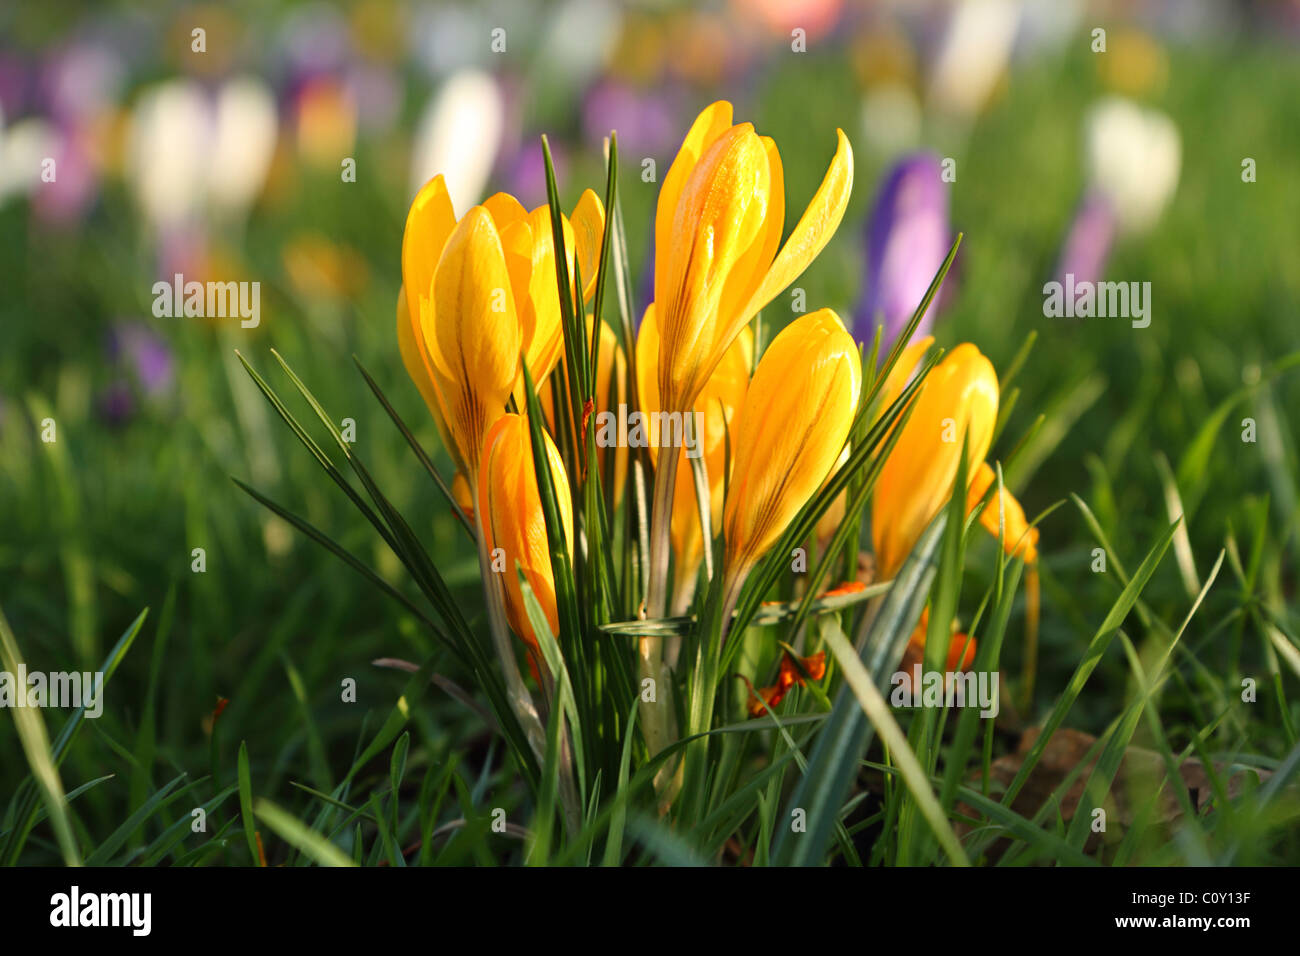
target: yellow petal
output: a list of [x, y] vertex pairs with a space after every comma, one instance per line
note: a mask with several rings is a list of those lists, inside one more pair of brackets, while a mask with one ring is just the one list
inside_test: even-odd
[[487, 198], [482, 204], [492, 218], [499, 232], [503, 232], [510, 224], [524, 220], [527, 216], [527, 212], [521, 203], [513, 196], [504, 192], [498, 192]]
[[785, 204], [784, 198], [783, 166], [776, 144], [770, 137], [759, 136], [768, 159], [768, 186], [765, 211], [760, 228], [763, 238], [753, 243], [747, 253], [733, 268], [720, 301], [713, 348], [715, 354], [727, 348], [735, 337], [738, 329], [747, 325], [750, 318], [741, 320], [740, 316], [757, 286], [762, 282], [771, 266], [780, 244], [784, 229]]
[[841, 221], [848, 202], [853, 180], [853, 155], [851, 147], [842, 130], [837, 130], [837, 149], [821, 185], [766, 275], [737, 319], [741, 323], [747, 322], [798, 277], [826, 245]]
[[655, 289], [660, 289], [666, 267], [665, 252], [671, 245], [673, 223], [681, 191], [700, 158], [732, 125], [733, 107], [728, 101], [717, 101], [701, 111], [688, 132], [662, 184], [657, 204], [655, 231]]
[[[562, 317], [556, 273], [554, 239], [549, 207], [540, 206], [528, 215], [527, 222], [531, 235], [531, 262], [526, 296], [517, 299], [522, 351], [535, 385], [539, 386], [557, 365], [564, 352]], [[561, 220], [571, 280], [574, 257], [574, 230], [565, 216]], [[523, 378], [521, 370], [515, 387], [516, 401], [523, 402]]]
[[[1038, 529], [1029, 527], [1023, 508], [1010, 491], [1003, 487], [999, 496], [996, 491], [980, 515], [981, 525], [996, 539], [999, 534], [1001, 521], [1004, 551], [1009, 555], [1023, 557], [1027, 564], [1034, 564], [1037, 560]], [[970, 484], [967, 499], [968, 513], [976, 507], [996, 480], [996, 473], [986, 461], [981, 463]]]
[[443, 177], [439, 175], [430, 180], [421, 189], [411, 204], [405, 226], [401, 252], [403, 283], [408, 299], [408, 313], [413, 316], [419, 316], [419, 296], [428, 295], [433, 275], [447, 239], [456, 225], [455, 216]]
[[[478, 479], [479, 508], [488, 550], [494, 562], [502, 558], [504, 569], [494, 575], [504, 586], [506, 613], [512, 629], [535, 650], [538, 642], [528, 616], [515, 566], [521, 568], [545, 615], [553, 635], [559, 635], [558, 613], [547, 532], [539, 494], [527, 418], [514, 414], [501, 415], [486, 436]], [[572, 551], [572, 519], [570, 490], [560, 455], [548, 435], [543, 435], [568, 549]]]
[[[752, 270], [767, 238], [765, 223], [770, 207], [770, 169], [767, 148], [748, 123], [732, 127], [709, 148], [684, 186], [676, 209], [670, 247], [657, 250], [656, 257], [665, 259], [664, 284], [656, 287], [655, 297], [664, 352], [660, 367], [660, 391], [665, 405], [675, 409], [689, 408], [725, 349], [744, 324], [719, 313], [729, 278]], [[719, 336], [718, 327], [728, 328], [729, 334]]]
[[433, 300], [423, 299], [422, 324], [426, 340], [435, 342], [434, 381], [447, 403], [447, 425], [474, 479], [486, 430], [501, 415], [518, 373], [520, 337], [508, 272], [498, 233], [488, 212], [481, 206], [470, 209], [449, 238], [433, 280]]
[[809, 499], [817, 492], [841, 455], [855, 415], [861, 386], [861, 366], [856, 344], [833, 311], [824, 309], [802, 316], [777, 335], [761, 359], [732, 430], [735, 462], [725, 513], [728, 577], [743, 575], [772, 546]]
[[893, 576], [921, 534], [951, 496], [965, 436], [968, 450], [968, 475], [973, 478], [990, 445], [999, 399], [997, 376], [990, 362], [971, 344], [965, 343], [952, 350], [926, 377], [904, 429], [882, 469], [872, 497], [872, 532], [877, 564], [883, 577]]
[[587, 189], [583, 193], [573, 212], [570, 220], [573, 230], [576, 249], [576, 259], [584, 284], [582, 296], [584, 303], [594, 292], [599, 269], [605, 223], [605, 213], [601, 201], [594, 191]]

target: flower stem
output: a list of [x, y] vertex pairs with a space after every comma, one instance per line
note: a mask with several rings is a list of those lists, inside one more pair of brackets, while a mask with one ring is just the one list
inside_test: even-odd
[[[498, 573], [492, 570], [477, 490], [472, 492], [480, 570], [484, 587], [491, 637], [505, 677], [507, 697], [539, 765], [546, 764], [547, 735], [531, 695], [523, 680], [514, 651], [505, 617], [503, 588]], [[579, 817], [570, 750], [565, 740], [561, 749], [560, 795], [566, 822], [571, 832], [575, 833]], [[550, 683], [550, 675], [544, 665], [539, 671], [545, 685]]]
[[[646, 615], [653, 620], [666, 616], [668, 596], [668, 575], [671, 517], [678, 457], [677, 448], [660, 448], [655, 475], [650, 533], [649, 586], [646, 598]], [[654, 756], [671, 743], [676, 734], [674, 706], [671, 691], [671, 682], [664, 664], [663, 638], [658, 636], [643, 636], [639, 642], [639, 674], [642, 684], [648, 679], [653, 681], [654, 700], [647, 700], [643, 691], [640, 706], [640, 722], [650, 756]], [[672, 768], [666, 765], [655, 783], [671, 777]]]

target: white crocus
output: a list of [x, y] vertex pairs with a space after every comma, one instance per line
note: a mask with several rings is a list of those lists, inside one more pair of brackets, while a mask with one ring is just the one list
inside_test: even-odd
[[247, 77], [228, 80], [212, 99], [205, 95], [199, 84], [190, 80], [168, 80], [145, 91], [134, 108], [127, 148], [126, 175], [146, 220], [159, 234], [213, 212], [235, 220], [243, 216], [265, 182], [276, 144], [277, 124], [273, 97], [261, 82]]
[[1181, 165], [1181, 142], [1178, 130], [1171, 118], [1158, 110], [1143, 108], [1124, 98], [1110, 97], [1092, 106], [1085, 121], [1087, 169], [1091, 185], [1106, 196], [1117, 217], [1120, 229], [1130, 234], [1147, 230], [1157, 221], [1176, 189]]
[[40, 184], [44, 162], [56, 156], [60, 150], [60, 140], [57, 132], [46, 120], [34, 117], [16, 121], [9, 129], [4, 129], [3, 116], [0, 113], [0, 205], [11, 196], [29, 194]]
[[480, 201], [500, 149], [504, 128], [505, 100], [495, 80], [488, 74], [475, 70], [464, 70], [453, 75], [430, 102], [420, 120], [412, 157], [411, 190], [413, 196], [433, 175], [442, 174], [455, 210], [460, 213]]
[[208, 111], [200, 87], [194, 81], [170, 79], [143, 92], [133, 111], [126, 155], [126, 175], [145, 219], [158, 233], [191, 220], [199, 213], [204, 193], [209, 151]]
[[241, 219], [263, 187], [274, 155], [277, 138], [277, 118], [273, 96], [262, 81], [247, 77], [231, 79], [222, 87], [216, 102], [213, 148], [211, 154], [210, 199], [215, 210]]

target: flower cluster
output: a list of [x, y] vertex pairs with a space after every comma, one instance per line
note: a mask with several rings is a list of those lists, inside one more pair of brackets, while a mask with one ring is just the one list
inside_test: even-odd
[[[631, 403], [651, 425], [643, 462], [654, 476], [642, 541], [626, 539], [644, 576], [640, 614], [652, 623], [698, 608], [700, 583], [718, 589], [717, 642], [722, 643], [745, 583], [813, 500], [848, 462], [855, 428], [889, 417], [890, 451], [877, 472], [870, 513], [878, 579], [893, 577], [926, 527], [952, 496], [964, 448], [970, 510], [985, 506], [980, 520], [1012, 553], [1034, 562], [1037, 533], [985, 462], [998, 414], [999, 385], [991, 363], [972, 344], [959, 345], [909, 388], [934, 340], [928, 336], [909, 343], [881, 381], [839, 316], [828, 307], [797, 316], [756, 355], [755, 317], [808, 267], [830, 240], [844, 215], [853, 181], [853, 153], [842, 131], [822, 183], [783, 243], [786, 201], [780, 151], [748, 123], [734, 123], [731, 104], [719, 101], [703, 110], [690, 128], [660, 188], [655, 219], [653, 293], [634, 340], [602, 321], [596, 291], [608, 251], [607, 209], [590, 189], [556, 228], [549, 205], [530, 211], [502, 192], [457, 217], [441, 175], [417, 194], [406, 222], [397, 323], [401, 357], [430, 410], [457, 471], [454, 497], [474, 522], [489, 604], [500, 602], [505, 622], [527, 647], [531, 668], [546, 688], [553, 679], [537, 628], [543, 620], [557, 640], [563, 629], [555, 555], [577, 561], [596, 530], [584, 505], [588, 461], [595, 461], [611, 506], [632, 508], [635, 448], [604, 446], [587, 458], [591, 417]], [[638, 639], [641, 686], [658, 687], [641, 711], [641, 729], [651, 756], [676, 740], [675, 709], [655, 705], [671, 694], [678, 647], [650, 628]], [[777, 682], [748, 703], [751, 714], [776, 705], [790, 688], [826, 675], [825, 652], [804, 659], [783, 653]], [[549, 525], [538, 478], [548, 469], [560, 520]], [[844, 520], [843, 493], [824, 521]], [[529, 408], [541, 410], [541, 428], [530, 422]], [[547, 468], [538, 469], [534, 454], [544, 448]], [[907, 324], [890, 314], [891, 334]]]

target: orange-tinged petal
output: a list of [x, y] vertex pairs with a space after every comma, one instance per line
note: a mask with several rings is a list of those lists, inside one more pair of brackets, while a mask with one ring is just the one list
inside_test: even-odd
[[[961, 632], [953, 632], [950, 637], [945, 666], [946, 671], [952, 673], [968, 670], [974, 662], [976, 651], [976, 640]], [[920, 620], [910, 636], [901, 667], [901, 672], [908, 676], [910, 684], [910, 674], [916, 664], [924, 665], [924, 659], [929, 617], [928, 606], [923, 612]]]
[[784, 697], [788, 689], [779, 684], [758, 689], [750, 688], [751, 694], [748, 704], [748, 712], [751, 718], [757, 718], [765, 715], [768, 709], [774, 709]]
[[721, 136], [700, 159], [680, 195], [667, 248], [658, 248], [655, 256], [667, 259], [662, 284], [656, 283], [655, 300], [663, 348], [659, 372], [661, 398], [667, 408], [678, 410], [690, 407], [725, 350], [745, 323], [719, 312], [731, 278], [752, 274], [756, 256], [766, 243], [766, 218], [770, 209], [771, 180], [767, 148], [747, 122], [733, 127]]
[[825, 651], [820, 651], [811, 656], [799, 658], [797, 663], [788, 652], [783, 653], [779, 669], [777, 684], [754, 691], [751, 686], [751, 697], [748, 703], [748, 712], [751, 717], [760, 717], [769, 709], [773, 709], [779, 704], [790, 689], [795, 686], [805, 686], [807, 679], [821, 680], [826, 673]]
[[820, 651], [810, 657], [800, 657], [797, 662], [788, 652], [783, 655], [780, 667], [780, 682], [789, 685], [797, 684], [801, 686], [806, 683], [806, 679], [819, 680], [824, 677], [826, 670], [826, 651]]
[[[1023, 508], [1010, 492], [1003, 486], [1000, 496], [996, 491], [980, 515], [980, 523], [994, 538], [998, 538], [1001, 522], [1004, 550], [1009, 555], [1023, 557], [1027, 564], [1034, 564], [1037, 560], [1038, 529], [1029, 527]], [[967, 499], [968, 513], [976, 507], [997, 479], [992, 467], [986, 462], [982, 462], [970, 484]]]
[[889, 578], [895, 573], [927, 525], [934, 519], [951, 495], [965, 436], [967, 441], [968, 473], [972, 478], [987, 453], [998, 411], [998, 380], [990, 361], [968, 342], [955, 348], [930, 372], [915, 400], [915, 408], [884, 465], [872, 496], [872, 532], [876, 559], [882, 578]]
[[725, 514], [728, 576], [746, 573], [779, 537], [810, 497], [817, 492], [840, 456], [856, 412], [861, 385], [861, 369], [857, 346], [833, 310], [824, 309], [802, 316], [777, 335], [761, 359], [732, 430], [735, 459]]
[[[516, 569], [518, 565], [535, 594], [553, 635], [559, 635], [559, 620], [547, 533], [539, 494], [527, 418], [509, 412], [498, 419], [487, 434], [478, 479], [479, 505], [491, 566], [504, 587], [506, 614], [511, 627], [535, 652], [538, 639], [529, 620]], [[560, 455], [548, 436], [544, 435], [548, 462], [556, 489], [567, 546], [571, 554], [573, 537], [570, 490]]]
[[665, 251], [671, 246], [673, 223], [680, 194], [700, 158], [718, 138], [732, 127], [733, 106], [727, 101], [717, 101], [702, 110], [688, 132], [664, 180], [658, 197], [655, 227], [655, 288], [659, 288], [666, 265]]
[[408, 313], [414, 317], [420, 314], [419, 297], [428, 294], [433, 276], [444, 246], [456, 224], [454, 210], [443, 179], [441, 175], [433, 178], [423, 186], [413, 201], [407, 215], [403, 238], [401, 255], [403, 284], [408, 298]]

